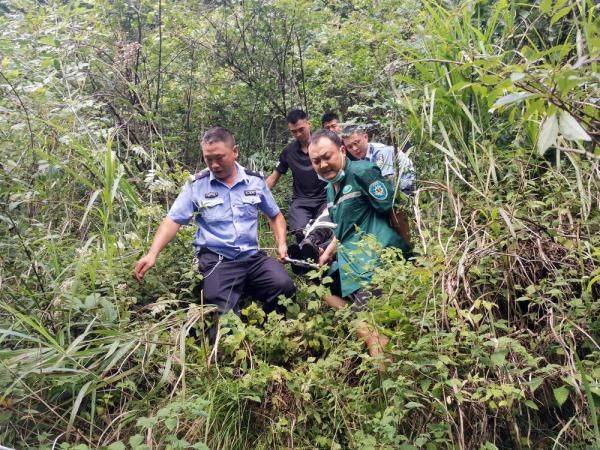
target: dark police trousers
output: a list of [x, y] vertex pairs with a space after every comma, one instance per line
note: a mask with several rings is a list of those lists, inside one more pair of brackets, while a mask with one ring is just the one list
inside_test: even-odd
[[[292, 202], [288, 214], [288, 230], [295, 235], [298, 244], [305, 237], [302, 232], [304, 228], [309, 221], [317, 218], [323, 211], [326, 207], [326, 200], [315, 202], [315, 199], [295, 198]], [[316, 246], [323, 247], [333, 236], [333, 232], [329, 229], [315, 229], [311, 234], [311, 240]]]
[[[198, 269], [204, 276], [202, 289], [203, 293], [203, 303], [216, 305], [220, 314], [233, 310], [237, 314], [239, 314], [239, 301], [242, 296], [248, 296], [260, 301], [265, 312], [268, 313], [280, 308], [276, 301], [280, 295], [290, 298], [295, 294], [296, 289], [291, 279], [281, 263], [260, 251], [251, 256], [238, 259], [230, 260], [203, 248], [198, 254]], [[216, 332], [213, 326], [209, 333], [209, 341], [213, 342]]]

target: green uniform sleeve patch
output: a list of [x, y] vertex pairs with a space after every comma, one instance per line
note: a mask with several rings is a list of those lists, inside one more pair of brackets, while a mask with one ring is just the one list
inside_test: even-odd
[[368, 190], [370, 195], [377, 200], [381, 201], [387, 199], [388, 195], [388, 190], [384, 183], [378, 180], [370, 184]]

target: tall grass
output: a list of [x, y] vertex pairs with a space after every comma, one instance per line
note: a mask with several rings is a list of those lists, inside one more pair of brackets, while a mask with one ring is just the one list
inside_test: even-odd
[[[211, 311], [193, 295], [198, 276], [189, 262], [190, 228], [162, 254], [158, 265], [141, 286], [133, 282], [130, 271], [172, 198], [180, 175], [163, 172], [173, 162], [154, 147], [156, 123], [143, 104], [142, 86], [124, 70], [115, 75], [115, 91], [107, 91], [95, 71], [82, 83], [72, 65], [88, 57], [110, 81], [115, 62], [101, 51], [78, 45], [56, 46], [61, 33], [82, 33], [73, 42], [89, 42], [98, 9], [73, 12], [68, 5], [49, 6], [52, 15], [24, 19], [57, 26], [52, 37], [40, 26], [39, 36], [2, 21], [9, 35], [22, 39], [2, 68], [10, 81], [22, 80], [23, 60], [32, 62], [16, 117], [25, 125], [2, 133], [1, 146], [8, 155], [2, 169], [0, 343], [0, 442], [17, 447], [112, 448], [461, 448], [582, 448], [600, 443], [598, 428], [598, 273], [599, 166], [596, 152], [597, 114], [593, 107], [598, 48], [594, 39], [596, 6], [589, 2], [467, 2], [454, 6], [426, 1], [415, 38], [395, 45], [398, 71], [389, 71], [395, 95], [394, 130], [410, 129], [412, 154], [419, 166], [420, 186], [414, 201], [415, 264], [400, 262], [393, 250], [381, 251], [382, 269], [374, 276], [384, 295], [364, 313], [390, 340], [384, 374], [352, 335], [352, 316], [346, 311], [332, 313], [320, 301], [328, 286], [298, 279], [298, 298], [287, 304], [287, 316], [266, 315], [255, 305], [245, 305], [241, 318], [224, 316], [218, 346], [208, 348], [201, 337]], [[591, 140], [573, 139], [567, 118], [547, 153], [540, 152], [541, 128], [566, 110]], [[133, 98], [136, 115], [115, 124], [104, 115], [121, 100], [121, 87]], [[146, 132], [152, 137], [134, 145], [131, 139]], [[231, 87], [220, 71], [213, 81]], [[146, 64], [152, 55], [141, 52], [139, 64]], [[359, 13], [340, 6], [340, 16]], [[163, 151], [172, 137], [165, 136], [158, 147]], [[70, 110], [61, 109], [61, 99], [70, 99]], [[31, 80], [48, 87], [28, 87]]]

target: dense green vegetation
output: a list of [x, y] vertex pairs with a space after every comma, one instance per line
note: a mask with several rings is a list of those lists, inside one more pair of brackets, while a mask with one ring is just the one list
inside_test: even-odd
[[[597, 448], [600, 444], [600, 193], [599, 36], [598, 5], [591, 0], [490, 1], [378, 0], [160, 1], [138, 0], [50, 1], [14, 0], [0, 3], [0, 285], [0, 444], [17, 448], [147, 448], [500, 449]], [[288, 138], [283, 114], [295, 105], [307, 109], [316, 120], [327, 108], [341, 112], [345, 120], [379, 122], [377, 138], [400, 146], [407, 141], [419, 172], [419, 190], [409, 210], [417, 261], [407, 265], [382, 251], [385, 268], [375, 276], [385, 295], [366, 315], [390, 338], [390, 359], [384, 374], [352, 335], [352, 316], [328, 310], [319, 299], [327, 286], [296, 279], [301, 291], [285, 316], [265, 315], [255, 304], [223, 320], [221, 341], [210, 356], [200, 341], [205, 310], [191, 293], [198, 280], [190, 261], [191, 226], [172, 243], [140, 286], [130, 273], [187, 175], [200, 167], [198, 136], [215, 123], [230, 127], [238, 138], [244, 163], [269, 171]], [[284, 182], [274, 191], [284, 209], [291, 192]], [[272, 244], [266, 224], [261, 235], [266, 248]]]

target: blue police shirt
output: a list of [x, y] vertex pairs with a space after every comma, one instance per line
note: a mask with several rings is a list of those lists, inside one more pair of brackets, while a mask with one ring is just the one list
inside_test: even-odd
[[370, 143], [364, 159], [374, 163], [380, 168], [383, 176], [396, 176], [395, 169], [395, 162], [398, 163], [399, 183], [399, 190], [406, 194], [409, 195], [415, 190], [415, 172], [413, 164], [409, 157], [404, 152], [399, 151], [396, 157], [396, 161], [394, 157], [395, 153], [394, 148], [380, 143]]
[[206, 248], [229, 259], [248, 257], [258, 252], [258, 243], [257, 226], [259, 209], [270, 218], [274, 218], [280, 211], [262, 176], [254, 172], [247, 171], [236, 162], [237, 174], [234, 184], [230, 187], [218, 179], [207, 169], [197, 174], [194, 181], [185, 185], [169, 211], [168, 217], [180, 225], [188, 224], [194, 216], [198, 227], [193, 243], [195, 250]]
[[394, 149], [392, 147], [377, 143], [369, 143], [367, 152], [364, 159], [374, 163], [381, 169], [381, 172], [384, 177], [389, 176], [395, 176], [394, 159]]

